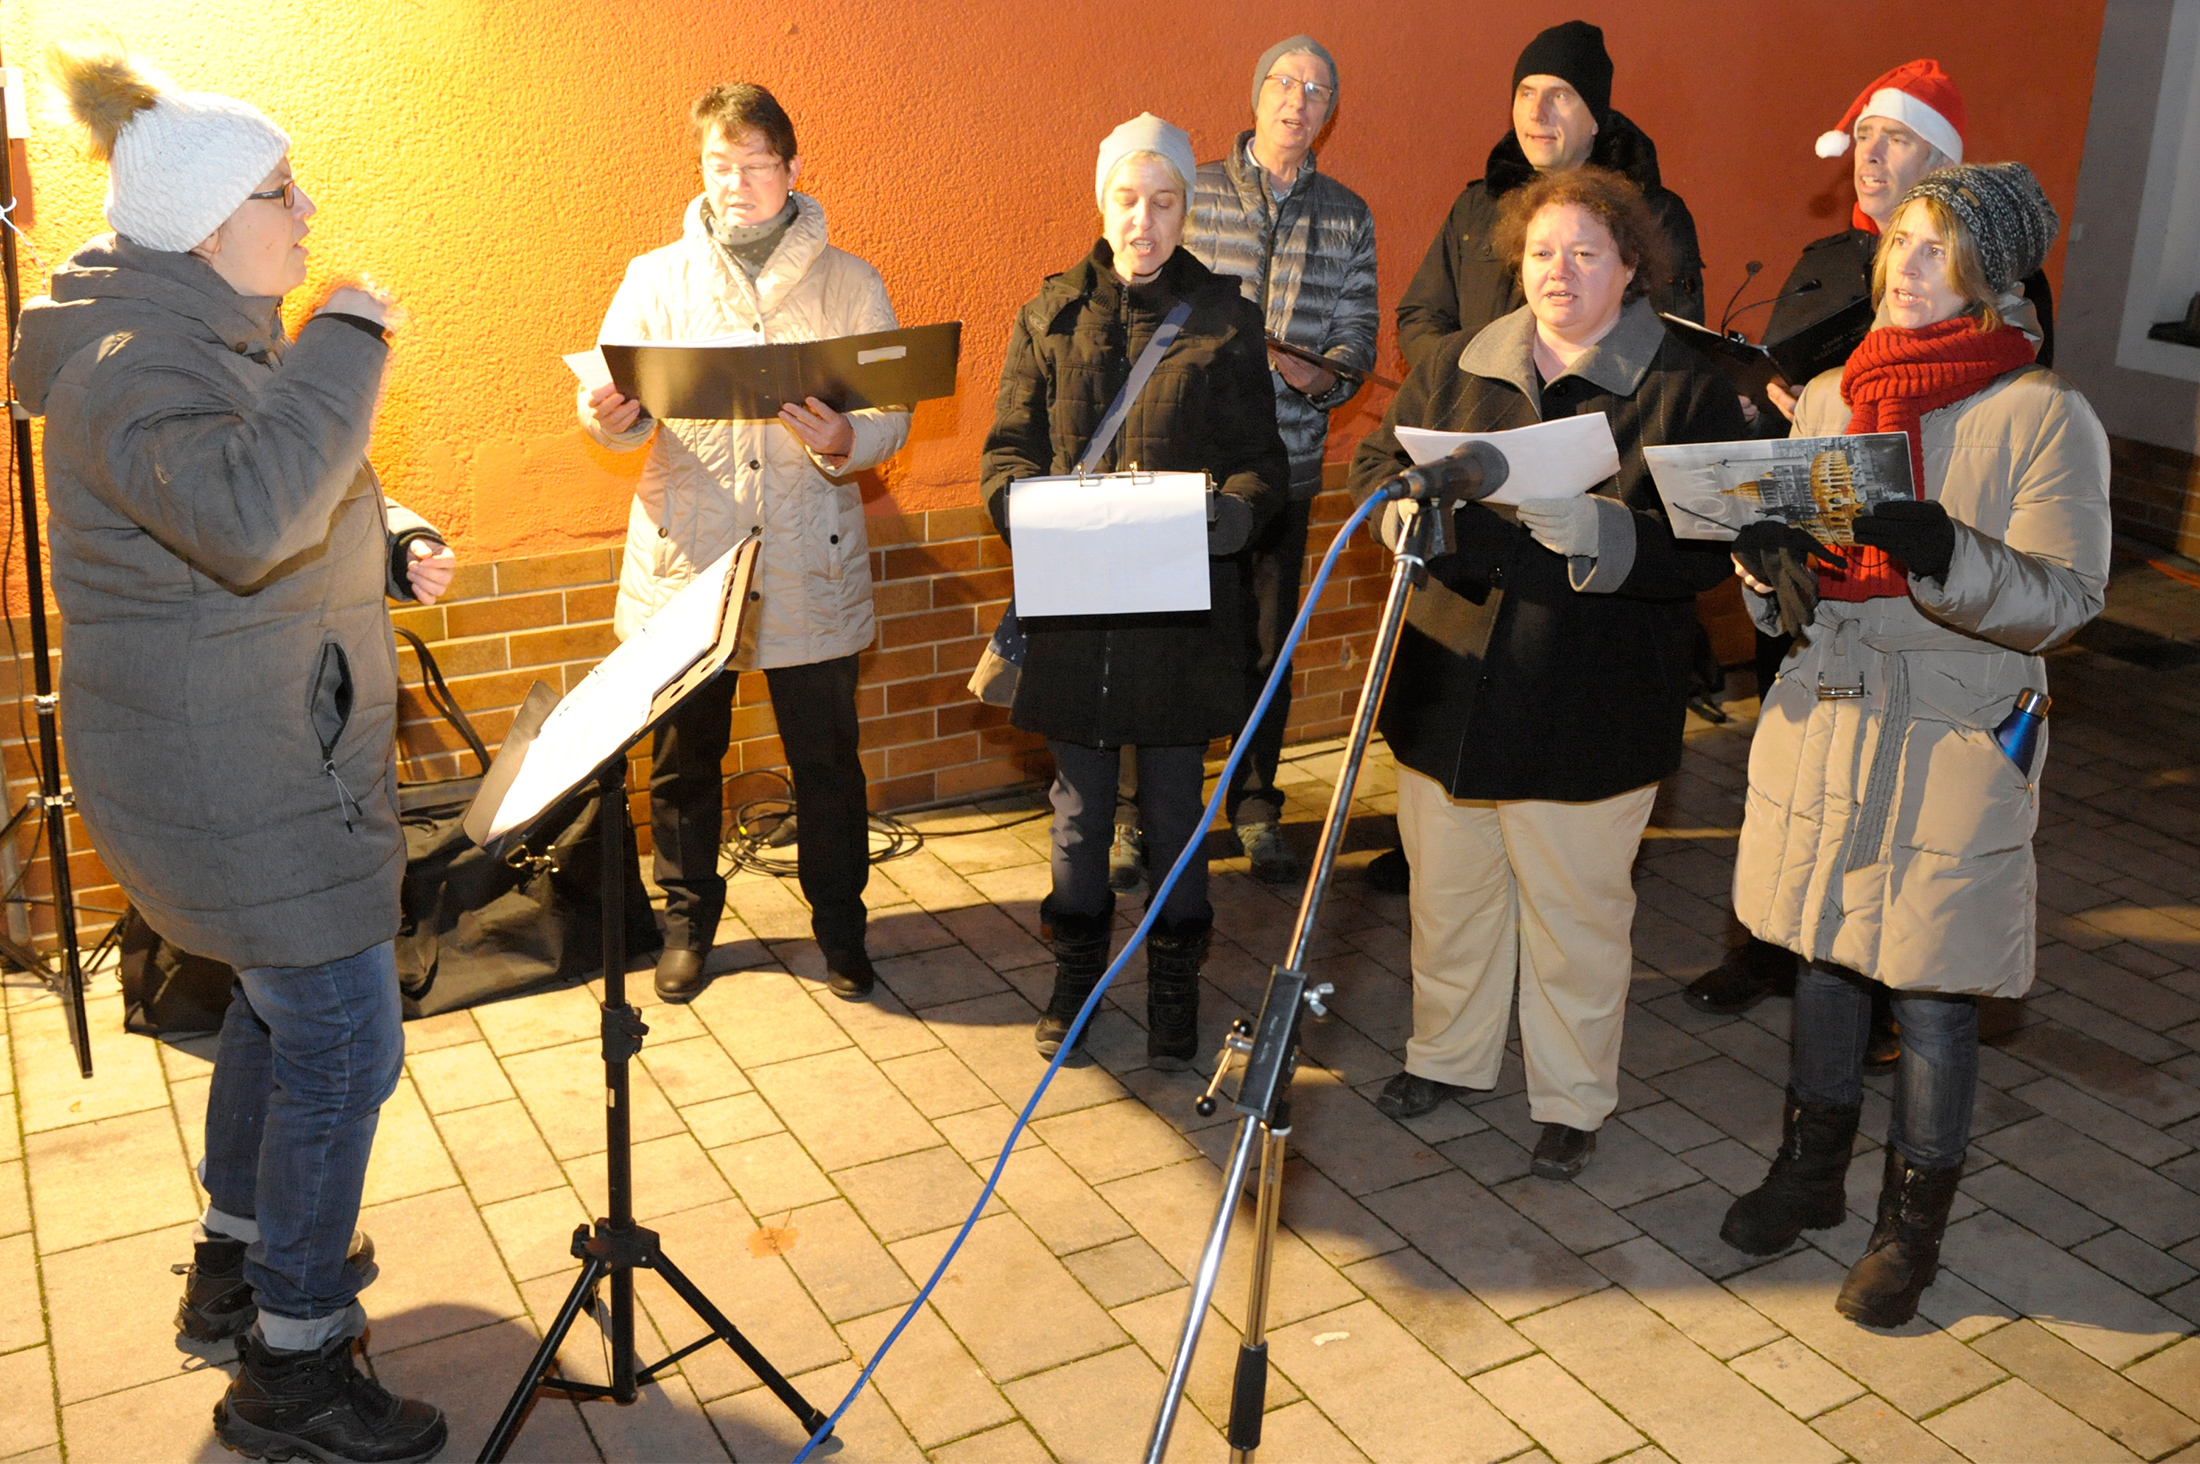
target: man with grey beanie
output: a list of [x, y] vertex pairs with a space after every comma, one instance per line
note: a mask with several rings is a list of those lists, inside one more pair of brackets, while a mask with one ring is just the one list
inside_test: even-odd
[[[1311, 36], [1295, 35], [1268, 48], [1253, 70], [1250, 98], [1254, 121], [1223, 158], [1199, 166], [1184, 246], [1216, 273], [1238, 277], [1244, 296], [1262, 309], [1268, 336], [1341, 365], [1341, 373], [1271, 348], [1269, 358], [1277, 421], [1292, 462], [1289, 503], [1252, 547], [1247, 584], [1247, 708], [1259, 697], [1296, 613], [1312, 500], [1318, 491], [1330, 414], [1351, 399], [1374, 360], [1378, 325], [1375, 231], [1371, 211], [1357, 193], [1318, 170], [1313, 147], [1335, 113], [1340, 79], [1331, 53]], [[1287, 679], [1258, 727], [1227, 796], [1226, 810], [1256, 878], [1279, 883], [1297, 876], [1299, 861], [1280, 835], [1283, 798], [1275, 783], [1291, 698]]]

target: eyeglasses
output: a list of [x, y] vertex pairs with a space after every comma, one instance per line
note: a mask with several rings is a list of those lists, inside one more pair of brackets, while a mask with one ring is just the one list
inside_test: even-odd
[[1336, 88], [1333, 86], [1289, 76], [1283, 73], [1270, 73], [1265, 79], [1266, 83], [1276, 84], [1286, 96], [1293, 87], [1301, 89], [1307, 102], [1316, 105], [1326, 105], [1336, 96]]
[[723, 183], [733, 182], [737, 175], [740, 182], [752, 184], [763, 182], [773, 177], [786, 168], [784, 160], [762, 165], [745, 165], [735, 168], [720, 169], [707, 167], [703, 171], [713, 180]]
[[275, 189], [250, 193], [246, 197], [247, 201], [254, 200], [264, 200], [279, 201], [285, 210], [294, 209], [297, 190], [295, 179], [287, 180], [279, 187]]

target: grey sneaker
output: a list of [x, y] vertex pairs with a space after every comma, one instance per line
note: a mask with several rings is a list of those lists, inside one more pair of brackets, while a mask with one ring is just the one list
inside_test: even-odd
[[1250, 871], [1255, 878], [1267, 883], [1280, 884], [1296, 881], [1302, 873], [1298, 855], [1284, 842], [1279, 824], [1263, 821], [1241, 824], [1236, 831], [1241, 847], [1250, 860]]
[[1114, 836], [1109, 853], [1109, 888], [1118, 893], [1133, 891], [1145, 879], [1146, 847], [1142, 832], [1136, 825], [1118, 823], [1115, 827]]

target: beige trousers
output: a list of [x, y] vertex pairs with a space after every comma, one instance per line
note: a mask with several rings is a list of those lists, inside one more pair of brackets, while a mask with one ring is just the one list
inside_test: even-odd
[[1414, 1029], [1407, 1048], [1406, 1071], [1418, 1076], [1479, 1089], [1494, 1088], [1502, 1062], [1517, 972], [1520, 1023], [1531, 1118], [1593, 1132], [1616, 1107], [1619, 1055], [1631, 969], [1632, 863], [1656, 795], [1656, 783], [1592, 803], [1454, 800], [1432, 779], [1400, 767], [1397, 820], [1410, 866]]

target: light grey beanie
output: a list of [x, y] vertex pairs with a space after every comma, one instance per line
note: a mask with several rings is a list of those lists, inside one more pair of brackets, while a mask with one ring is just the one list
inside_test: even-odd
[[1331, 54], [1309, 35], [1300, 34], [1279, 42], [1269, 48], [1258, 61], [1252, 78], [1252, 106], [1257, 112], [1261, 89], [1276, 63], [1287, 55], [1302, 52], [1315, 56], [1328, 67], [1332, 87], [1340, 89], [1338, 69]]
[[152, 104], [131, 116], [114, 137], [104, 217], [116, 231], [137, 244], [159, 250], [185, 253], [213, 234], [287, 154], [291, 141], [281, 129], [250, 103], [211, 93], [159, 91]]
[[1177, 171], [1179, 183], [1188, 191], [1196, 174], [1196, 161], [1188, 132], [1148, 112], [1143, 112], [1113, 130], [1099, 146], [1095, 179], [1096, 199], [1104, 209], [1108, 179], [1118, 164], [1125, 158], [1138, 153], [1153, 153]]
[[1928, 196], [1941, 202], [1959, 218], [1974, 239], [1987, 283], [2000, 292], [2040, 269], [2060, 230], [2059, 217], [2030, 168], [2018, 162], [2001, 163], [1966, 163], [1936, 170], [1915, 184], [1902, 201]]

